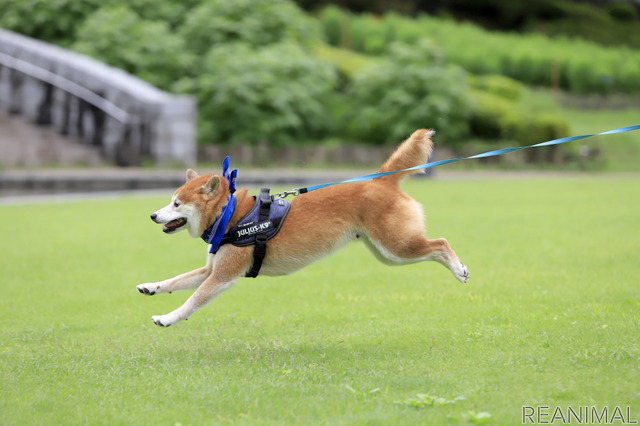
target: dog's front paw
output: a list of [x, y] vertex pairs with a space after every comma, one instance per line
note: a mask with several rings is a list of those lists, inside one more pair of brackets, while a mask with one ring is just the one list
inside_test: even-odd
[[463, 283], [463, 284], [467, 282], [470, 276], [469, 273], [468, 269], [464, 264], [460, 263], [460, 267], [455, 271], [454, 270], [454, 275], [459, 281]]
[[135, 287], [141, 293], [147, 295], [153, 295], [160, 292], [161, 290], [161, 285], [160, 285], [156, 283], [144, 283], [146, 284], [141, 284]]

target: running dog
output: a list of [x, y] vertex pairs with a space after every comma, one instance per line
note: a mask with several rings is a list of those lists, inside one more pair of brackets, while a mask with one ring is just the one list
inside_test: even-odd
[[[400, 265], [424, 261], [435, 261], [448, 268], [460, 282], [466, 283], [470, 275], [445, 238], [431, 240], [426, 237], [422, 206], [398, 188], [402, 178], [416, 171], [408, 171], [377, 178], [369, 181], [331, 186], [303, 194], [294, 198], [285, 218], [267, 244], [258, 268], [261, 275], [274, 276], [290, 274], [332, 253], [354, 239], [360, 239], [379, 261], [389, 265]], [[197, 289], [181, 307], [165, 315], [153, 316], [152, 320], [157, 325], [167, 327], [182, 320], [186, 320], [255, 267], [258, 252], [257, 245], [222, 244], [214, 254], [212, 245], [205, 266], [167, 280], [137, 285], [137, 290], [145, 296], [182, 290]], [[153, 221], [162, 225], [165, 233], [172, 234], [186, 229], [191, 237], [200, 237], [224, 216], [234, 190], [235, 173], [231, 178], [226, 171], [221, 175], [199, 175], [192, 170], [187, 170], [186, 183], [175, 192], [169, 205], [150, 215]], [[419, 129], [403, 142], [381, 167], [378, 172], [402, 170], [426, 163], [432, 150], [431, 130]], [[248, 194], [245, 188], [233, 193], [235, 207], [221, 233], [227, 233], [255, 208], [256, 198]]]

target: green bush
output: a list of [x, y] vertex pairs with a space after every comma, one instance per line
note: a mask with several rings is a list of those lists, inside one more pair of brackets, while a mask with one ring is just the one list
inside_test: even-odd
[[319, 43], [314, 46], [313, 55], [319, 59], [329, 62], [336, 67], [340, 80], [339, 90], [341, 90], [348, 84], [352, 82], [355, 75], [360, 71], [367, 67], [377, 66], [379, 60], [378, 58], [365, 55], [350, 50], [338, 48], [323, 43]]
[[75, 26], [103, 4], [100, 0], [17, 0], [0, 0], [0, 26], [45, 41], [66, 45], [72, 42], [75, 32]]
[[502, 118], [509, 114], [515, 107], [514, 103], [504, 98], [494, 94], [478, 90], [471, 90], [470, 95], [472, 102], [472, 113], [470, 119], [470, 128], [473, 135], [480, 138], [497, 140], [503, 137]]
[[472, 88], [493, 94], [512, 101], [518, 100], [522, 95], [524, 88], [522, 84], [510, 78], [499, 75], [483, 75], [479, 76], [469, 76], [469, 83]]
[[512, 140], [523, 146], [533, 144], [568, 136], [568, 127], [562, 120], [550, 115], [543, 115], [528, 117], [520, 114], [516, 111], [511, 111], [501, 119], [502, 138]]
[[636, 20], [638, 16], [635, 8], [630, 4], [626, 2], [619, 1], [615, 1], [608, 4], [606, 8], [610, 16], [615, 19], [619, 21], [627, 22]]
[[222, 43], [243, 42], [253, 46], [264, 46], [286, 40], [290, 40], [305, 45], [320, 38], [322, 33], [317, 23], [298, 8], [293, 2], [285, 0], [205, 0], [190, 12], [179, 32], [183, 39], [188, 40], [189, 49], [203, 56], [211, 47]]
[[389, 42], [393, 41], [390, 34], [386, 31], [379, 17], [367, 14], [358, 15], [358, 19], [351, 19], [351, 43], [354, 50], [370, 54], [382, 54], [386, 52]]
[[129, 6], [133, 10], [143, 19], [152, 21], [161, 20], [165, 22], [173, 29], [175, 29], [182, 25], [186, 18], [193, 13], [193, 9], [203, 0], [131, 0], [124, 2], [121, 0], [106, 0], [100, 3], [104, 6], [108, 4], [116, 5], [120, 5], [124, 4]]
[[473, 90], [469, 93], [472, 99], [472, 113], [470, 121], [470, 127], [473, 135], [480, 138], [492, 140], [504, 139], [513, 141], [522, 146], [542, 142], [567, 136], [569, 132], [568, 124], [560, 117], [548, 114], [536, 114], [506, 98], [496, 94], [477, 90]]
[[344, 118], [347, 128], [346, 132], [355, 139], [374, 144], [393, 143], [403, 139], [413, 130], [423, 127], [432, 127], [438, 131], [440, 139], [451, 143], [462, 140], [468, 133], [468, 122], [469, 110], [465, 72], [459, 68], [444, 65], [439, 51], [430, 40], [424, 39], [412, 46], [400, 43], [394, 43], [390, 45], [387, 58], [374, 67], [367, 67], [357, 74], [346, 94], [346, 101], [350, 107]]
[[319, 18], [327, 40], [330, 45], [342, 47], [352, 48], [350, 41], [349, 43], [350, 34], [348, 34], [346, 29], [349, 25], [349, 19], [345, 13], [340, 8], [330, 5], [325, 8]]
[[163, 21], [173, 28], [182, 23], [185, 16], [195, 4], [202, 0], [131, 0], [126, 2], [119, 0], [0, 0], [0, 26], [42, 40], [67, 46], [74, 42], [77, 28], [91, 15], [98, 9], [120, 6], [127, 6], [145, 20], [158, 21]]
[[554, 114], [540, 114], [535, 116], [535, 121], [540, 131], [539, 138], [531, 142], [531, 144], [565, 137], [569, 136], [570, 132], [569, 126], [566, 120]]
[[76, 42], [70, 47], [79, 52], [99, 59], [136, 75], [165, 90], [170, 90], [173, 82], [180, 78], [193, 62], [193, 56], [188, 53], [183, 39], [172, 33], [168, 25], [162, 21], [149, 21], [141, 19], [136, 13], [126, 6], [117, 6], [99, 9], [88, 17], [78, 28]]
[[299, 46], [291, 42], [283, 42], [256, 49], [244, 43], [232, 43], [215, 46], [205, 56], [203, 73], [195, 78], [182, 80], [179, 85], [184, 92], [196, 94], [199, 101], [199, 138], [202, 142], [255, 144], [266, 140], [274, 145], [325, 137], [333, 124], [325, 105], [337, 82], [336, 70], [327, 63], [311, 57]]

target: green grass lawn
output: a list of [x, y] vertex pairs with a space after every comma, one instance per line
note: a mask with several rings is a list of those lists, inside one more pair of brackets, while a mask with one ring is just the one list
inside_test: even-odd
[[434, 262], [390, 268], [376, 262], [362, 245], [354, 243], [332, 257], [288, 277], [245, 279], [186, 321], [166, 329], [154, 326], [149, 317], [174, 310], [189, 296], [185, 293], [144, 297], [134, 289], [137, 283], [163, 279], [202, 265], [207, 247], [183, 233], [168, 237], [147, 217], [169, 199], [138, 198], [45, 205], [0, 206], [2, 243], [0, 301], [0, 424], [131, 424], [190, 425], [216, 423], [261, 424], [437, 424], [460, 423], [521, 424], [523, 406], [577, 407], [629, 407], [633, 421], [640, 417], [640, 176], [599, 175], [579, 177], [506, 180], [447, 181], [425, 180], [406, 182], [405, 189], [424, 204], [430, 237], [447, 237], [472, 275], [468, 285], [459, 284], [447, 270]]

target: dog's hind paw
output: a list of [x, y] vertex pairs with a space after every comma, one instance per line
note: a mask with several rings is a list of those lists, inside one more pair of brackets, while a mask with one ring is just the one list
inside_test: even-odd
[[454, 272], [454, 276], [461, 282], [463, 283], [463, 284], [467, 282], [470, 276], [469, 273], [468, 269], [464, 264], [460, 263], [460, 268], [458, 268], [458, 270]]
[[136, 286], [136, 288], [141, 294], [148, 295], [153, 295], [160, 291], [161, 287], [160, 285], [153, 283], [147, 283]]
[[154, 324], [160, 326], [164, 327], [168, 327], [172, 325], [173, 323], [169, 321], [168, 320], [166, 315], [162, 316], [152, 316], [152, 320]]
[[182, 319], [186, 320], [189, 318], [181, 318], [180, 316], [176, 315], [175, 311], [165, 315], [156, 315], [152, 316], [152, 320], [154, 324], [162, 327], [168, 327], [178, 322]]

